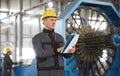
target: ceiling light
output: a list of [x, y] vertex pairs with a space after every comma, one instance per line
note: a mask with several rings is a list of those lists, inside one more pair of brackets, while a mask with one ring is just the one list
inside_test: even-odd
[[51, 2], [49, 2], [48, 5], [48, 7], [53, 7], [53, 3]]

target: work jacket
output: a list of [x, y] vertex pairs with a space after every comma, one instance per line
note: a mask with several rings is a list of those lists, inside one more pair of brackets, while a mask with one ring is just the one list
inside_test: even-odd
[[12, 65], [13, 63], [11, 59], [8, 54], [4, 54], [5, 58], [4, 56], [4, 68], [7, 69], [11, 70], [12, 69]]
[[[59, 34], [53, 31], [55, 30], [52, 30], [52, 31], [44, 29], [43, 32], [40, 33], [34, 36], [32, 40], [34, 50], [36, 54], [37, 62], [37, 66], [38, 70], [54, 69], [63, 69], [64, 61], [63, 63], [64, 59], [63, 61], [63, 56], [57, 52], [57, 48], [65, 46], [64, 45], [64, 38]], [[51, 33], [52, 37], [50, 35]]]

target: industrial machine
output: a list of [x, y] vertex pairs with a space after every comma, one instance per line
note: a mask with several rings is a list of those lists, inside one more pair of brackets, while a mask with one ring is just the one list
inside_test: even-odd
[[[56, 30], [60, 33], [67, 39], [70, 34], [72, 33], [76, 33], [80, 35], [79, 39], [76, 46], [76, 50], [75, 55], [68, 59], [65, 59], [65, 64], [66, 76], [120, 76], [120, 34], [120, 15], [115, 8], [111, 3], [102, 2], [94, 0], [74, 0], [72, 3], [65, 8], [65, 11], [63, 11], [58, 21], [59, 24], [56, 26], [60, 28]], [[58, 25], [62, 25], [63, 26], [60, 26]]]
[[[63, 35], [66, 40], [68, 40], [67, 39], [71, 33], [76, 33], [80, 35], [79, 39], [76, 45], [76, 50], [75, 54], [71, 57], [65, 60], [64, 66], [65, 65], [66, 76], [120, 76], [120, 15], [113, 5], [110, 3], [102, 2], [94, 0], [72, 0], [74, 1], [65, 8], [65, 11], [62, 12], [57, 22], [56, 31]], [[23, 76], [29, 75], [30, 76], [36, 76], [37, 74], [35, 63], [33, 65], [27, 66], [27, 68], [19, 66], [20, 67], [16, 67], [16, 71], [20, 76], [20, 72], [21, 73], [25, 74]], [[21, 70], [22, 72], [18, 71]], [[27, 69], [30, 68], [32, 69]]]

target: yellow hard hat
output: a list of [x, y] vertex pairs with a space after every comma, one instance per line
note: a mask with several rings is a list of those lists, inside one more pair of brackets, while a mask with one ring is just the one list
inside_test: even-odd
[[6, 51], [7, 53], [12, 51], [11, 50], [10, 48], [6, 48]]
[[58, 17], [55, 12], [54, 10], [50, 9], [48, 10], [47, 10], [43, 13], [42, 18], [42, 20], [48, 17], [53, 17], [58, 18]]

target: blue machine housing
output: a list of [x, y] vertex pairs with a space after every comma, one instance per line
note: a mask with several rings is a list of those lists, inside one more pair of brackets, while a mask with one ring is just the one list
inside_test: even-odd
[[[61, 24], [63, 25], [59, 27], [59, 24], [58, 26], [60, 30], [61, 28], [61, 31], [59, 31], [64, 37], [65, 39], [66, 35], [65, 37], [66, 27], [66, 21], [67, 19], [75, 10], [76, 9], [80, 6], [82, 5], [91, 7], [98, 8], [100, 12], [105, 14], [110, 22], [115, 26], [115, 34], [116, 34], [113, 38], [113, 40], [112, 40], [116, 47], [117, 47], [115, 59], [113, 62], [113, 63], [109, 71], [105, 73], [105, 75], [103, 76], [120, 76], [120, 15], [114, 6], [110, 3], [98, 1], [92, 0], [74, 0], [74, 1], [64, 9], [66, 10], [62, 12], [58, 20], [58, 23], [62, 22]], [[69, 59], [65, 59], [65, 68], [66, 72], [66, 76], [78, 76], [78, 74], [79, 70], [76, 70], [76, 72], [72, 72], [71, 70], [74, 65], [75, 65], [76, 61], [75, 59], [69, 66], [67, 65], [66, 64], [70, 59], [69, 57]], [[71, 58], [74, 57], [73, 55]]]

